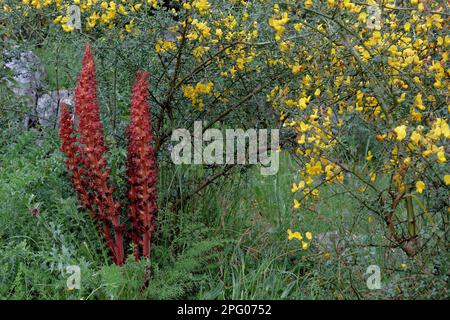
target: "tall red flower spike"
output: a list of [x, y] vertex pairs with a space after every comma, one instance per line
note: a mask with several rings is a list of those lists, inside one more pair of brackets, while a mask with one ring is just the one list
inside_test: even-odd
[[[95, 66], [90, 46], [87, 43], [83, 60], [82, 69], [78, 77], [78, 82], [75, 92], [75, 114], [78, 119], [78, 127], [76, 133], [68, 105], [62, 104], [61, 109], [60, 127], [61, 149], [66, 155], [66, 163], [72, 182], [83, 208], [89, 211], [99, 222], [99, 230], [103, 235], [112, 254], [115, 263], [120, 266], [124, 261], [123, 237], [124, 227], [120, 221], [120, 203], [113, 198], [113, 189], [109, 183], [110, 170], [107, 166], [105, 155], [107, 149], [105, 145], [103, 128], [100, 118], [100, 110], [97, 99], [95, 72]], [[128, 148], [127, 173], [129, 184], [128, 196], [129, 202], [129, 217], [132, 225], [131, 238], [134, 245], [134, 255], [137, 261], [141, 256], [150, 257], [150, 244], [155, 227], [155, 218], [157, 210], [157, 168], [155, 152], [152, 146], [153, 140], [151, 124], [151, 116], [147, 100], [148, 96], [148, 74], [144, 72], [138, 72], [132, 94], [131, 107], [131, 119], [128, 129]]]
[[[77, 193], [78, 198], [83, 208], [89, 212], [96, 219], [97, 215], [92, 205], [92, 200], [87, 189], [86, 177], [82, 175], [82, 159], [80, 154], [81, 150], [77, 141], [76, 134], [74, 129], [72, 116], [68, 105], [61, 103], [60, 126], [61, 150], [66, 156], [65, 162], [71, 179], [72, 184]], [[108, 227], [102, 231], [100, 224], [99, 227], [99, 231], [104, 234], [110, 247], [112, 253], [113, 251], [111, 236]]]
[[[107, 168], [107, 163], [104, 155], [107, 149], [104, 143], [104, 137], [103, 128], [100, 118], [100, 109], [97, 100], [95, 72], [95, 66], [90, 46], [88, 43], [86, 47], [82, 65], [82, 69], [78, 77], [78, 82], [75, 92], [75, 112], [78, 119], [78, 139], [80, 151], [82, 183], [85, 188], [89, 190], [91, 203], [95, 210], [96, 218], [103, 223], [104, 236], [113, 255], [115, 264], [123, 265], [124, 256], [123, 245], [123, 227], [120, 222], [120, 204], [113, 199], [113, 189], [109, 184], [109, 179], [110, 169]], [[114, 230], [114, 242], [112, 239], [110, 224]]]
[[142, 250], [142, 255], [146, 257], [150, 257], [150, 244], [155, 227], [155, 219], [157, 208], [157, 171], [155, 151], [152, 146], [153, 138], [151, 123], [151, 116], [147, 99], [148, 97], [148, 73], [140, 71], [136, 76], [136, 80], [133, 88], [131, 104], [131, 119], [128, 128], [128, 151], [127, 172], [129, 184], [129, 190], [128, 194], [129, 204], [129, 215], [132, 225], [132, 232], [131, 237], [134, 244], [134, 251], [135, 259], [138, 260]]
[[83, 208], [91, 212], [92, 212], [92, 207], [90, 204], [89, 195], [82, 181], [80, 166], [81, 162], [79, 146], [77, 144], [76, 137], [74, 129], [72, 116], [68, 105], [61, 102], [60, 126], [61, 150], [66, 156], [65, 162], [70, 175], [71, 181], [78, 195], [79, 200]]

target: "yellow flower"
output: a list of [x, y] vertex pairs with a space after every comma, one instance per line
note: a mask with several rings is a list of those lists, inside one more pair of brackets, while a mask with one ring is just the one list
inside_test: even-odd
[[280, 18], [271, 17], [269, 20], [269, 26], [271, 26], [276, 32], [275, 39], [278, 41], [282, 40], [281, 39], [281, 35], [285, 29], [285, 24], [290, 21], [289, 20], [288, 14], [287, 12], [283, 12]]
[[371, 151], [369, 149], [366, 159], [367, 161], [371, 161], [373, 157], [373, 155]]
[[296, 209], [300, 208], [300, 202], [296, 199], [294, 199], [294, 209]]
[[395, 128], [394, 131], [395, 132], [397, 141], [402, 141], [406, 136], [406, 129], [407, 129], [406, 125], [402, 125]]
[[411, 159], [412, 158], [408, 157], [404, 159], [403, 162], [406, 166], [409, 166], [411, 163]]
[[368, 218], [368, 223], [373, 223], [373, 218], [374, 217], [370, 216]]
[[210, 9], [210, 5], [208, 1], [206, 0], [194, 0], [192, 4], [199, 12], [199, 13], [203, 15], [204, 14]]
[[305, 242], [306, 241], [301, 241], [301, 246], [303, 250], [307, 250], [309, 247], [309, 243]]
[[422, 193], [425, 188], [425, 185], [423, 181], [417, 181], [416, 184], [416, 190], [418, 193]]
[[131, 32], [134, 26], [134, 19], [132, 19], [126, 26], [125, 24], [125, 29], [128, 33]]
[[420, 142], [422, 138], [421, 134], [415, 131], [413, 131], [410, 138], [413, 143], [417, 145], [419, 145], [419, 141]]
[[150, 5], [154, 8], [156, 8], [158, 3], [157, 4], [157, 0], [149, 0], [147, 1], [149, 5]]
[[317, 88], [314, 94], [316, 97], [319, 97], [321, 93], [321, 91], [319, 87], [318, 90]]
[[65, 32], [70, 32], [74, 31], [74, 28], [73, 27], [66, 24], [63, 24], [62, 27]]
[[427, 108], [423, 105], [422, 94], [418, 93], [415, 99], [415, 105], [418, 109], [422, 110], [422, 111], [426, 109]]
[[292, 73], [295, 75], [299, 74], [301, 72], [302, 68], [302, 66], [301, 65], [297, 63], [298, 64], [293, 65], [292, 68]]
[[291, 191], [293, 192], [291, 193], [294, 193], [301, 189], [303, 189], [305, 187], [305, 183], [304, 181], [300, 181], [298, 184], [298, 185], [295, 183], [293, 183]]
[[60, 15], [56, 17], [53, 22], [56, 24], [60, 23], [63, 17], [64, 16]]
[[450, 175], [445, 175], [444, 178], [444, 182], [446, 185], [450, 185]]
[[443, 151], [439, 151], [437, 154], [437, 161], [440, 163], [445, 163], [447, 161], [445, 156], [445, 152]]
[[296, 31], [300, 31], [301, 30], [303, 26], [302, 23], [296, 23], [295, 25], [294, 23], [294, 28]]
[[407, 264], [403, 263], [399, 266], [403, 269], [406, 269], [407, 268]]
[[157, 53], [163, 53], [172, 50], [176, 50], [176, 47], [174, 43], [170, 41], [165, 41], [161, 39], [160, 38], [155, 46], [155, 49]]
[[308, 233], [307, 231], [305, 235], [308, 240], [312, 240], [313, 235], [312, 234], [312, 233], [308, 231]]
[[303, 238], [299, 232], [298, 231], [294, 232], [293, 233], [291, 229], [289, 229], [287, 230], [288, 236], [288, 240], [290, 241], [294, 239], [296, 239], [300, 241], [304, 240], [303, 239]]

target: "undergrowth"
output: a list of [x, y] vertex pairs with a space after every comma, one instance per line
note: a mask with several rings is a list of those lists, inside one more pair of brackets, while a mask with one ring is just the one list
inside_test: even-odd
[[[289, 207], [290, 176], [294, 174], [292, 159], [286, 155], [281, 156], [280, 172], [274, 176], [264, 177], [253, 171], [237, 173], [227, 179], [223, 179], [183, 204], [178, 212], [167, 203], [160, 203], [161, 208], [158, 217], [158, 228], [150, 260], [135, 262], [130, 255], [122, 268], [113, 265], [97, 232], [95, 222], [79, 207], [75, 195], [66, 178], [62, 158], [55, 133], [27, 131], [16, 136], [4, 130], [2, 137], [10, 140], [0, 148], [0, 298], [5, 299], [287, 299], [301, 299], [424, 298], [441, 298], [447, 296], [448, 260], [445, 256], [432, 256], [425, 251], [412, 260], [397, 249], [387, 248], [379, 221], [367, 219], [361, 208], [344, 193], [329, 189], [326, 197], [308, 210], [294, 211]], [[161, 186], [172, 186], [187, 175], [203, 174], [201, 167], [194, 166], [188, 170], [161, 168]], [[314, 237], [311, 248], [305, 251], [297, 243], [288, 241], [286, 231], [289, 227], [301, 231], [312, 230]], [[366, 285], [366, 270], [369, 265], [379, 265], [382, 271], [382, 290], [369, 290]], [[66, 281], [70, 275], [65, 271], [68, 265], [79, 265], [81, 273], [81, 290], [68, 290]], [[342, 246], [336, 249], [318, 239], [325, 233], [336, 233]], [[112, 149], [111, 154], [121, 154], [120, 150]]]

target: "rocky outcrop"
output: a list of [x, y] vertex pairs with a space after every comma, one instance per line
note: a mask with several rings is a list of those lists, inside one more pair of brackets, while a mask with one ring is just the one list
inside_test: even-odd
[[36, 55], [31, 51], [20, 51], [13, 49], [4, 53], [6, 64], [5, 62], [5, 67], [11, 70], [12, 74], [12, 79], [7, 79], [7, 84], [10, 90], [18, 96], [26, 98], [27, 105], [32, 107], [36, 106], [38, 95], [42, 92], [47, 75], [45, 69]]
[[35, 114], [32, 116], [36, 117], [37, 122], [43, 127], [56, 127], [58, 124], [58, 120], [59, 106], [61, 102], [69, 105], [73, 105], [73, 91], [65, 90], [60, 90], [44, 94], [38, 98], [35, 110]]
[[12, 79], [7, 79], [7, 86], [15, 95], [23, 99], [28, 108], [27, 114], [24, 120], [25, 127], [55, 127], [58, 125], [57, 116], [58, 118], [59, 105], [62, 101], [73, 106], [73, 91], [69, 90], [61, 90], [50, 92], [46, 92], [46, 86], [47, 74], [44, 67], [37, 56], [31, 51], [21, 51], [15, 48], [5, 52], [5, 67], [11, 70], [12, 75]]

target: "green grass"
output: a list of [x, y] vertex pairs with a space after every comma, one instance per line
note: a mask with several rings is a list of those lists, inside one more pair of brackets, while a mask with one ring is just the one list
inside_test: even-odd
[[[295, 180], [296, 166], [288, 154], [282, 153], [279, 173], [274, 176], [261, 176], [257, 167], [251, 168], [246, 172], [237, 172], [207, 189], [201, 194], [187, 201], [179, 212], [175, 213], [161, 201], [158, 222], [159, 227], [150, 261], [133, 262], [130, 256], [125, 267], [119, 268], [111, 264], [91, 218], [80, 209], [66, 176], [62, 156], [58, 150], [58, 140], [53, 132], [45, 133], [24, 132], [18, 135], [10, 135], [0, 151], [0, 271], [0, 298], [7, 299], [164, 299], [184, 298], [191, 299], [334, 299], [443, 297], [446, 291], [445, 259], [425, 256], [412, 260], [405, 257], [399, 250], [383, 249], [382, 229], [379, 221], [367, 222], [368, 212], [358, 207], [355, 201], [335, 187], [325, 188], [312, 210], [292, 210], [291, 182]], [[287, 241], [287, 228], [303, 232], [310, 231], [315, 235], [336, 230], [344, 238], [356, 234], [359, 240], [349, 244], [343, 252], [318, 250], [317, 239], [313, 239], [310, 249], [303, 251], [297, 241]], [[168, 189], [185, 191], [183, 180], [206, 173], [200, 166], [178, 168], [175, 173], [169, 168], [163, 167], [160, 174], [160, 200]], [[370, 264], [378, 264], [382, 270], [383, 289], [375, 291], [367, 290], [365, 271]], [[66, 265], [79, 265], [82, 273], [82, 290], [67, 291], [65, 269]], [[149, 287], [142, 288], [146, 272], [149, 272]], [[40, 146], [35, 143], [38, 134], [44, 143]], [[401, 263], [407, 263], [408, 267], [405, 271], [399, 267]], [[375, 243], [377, 247], [357, 245]], [[441, 270], [436, 271], [437, 264], [442, 264]]]
[[81, 61], [82, 57], [82, 51], [84, 47], [84, 43], [71, 38], [65, 40], [63, 45], [61, 45], [62, 41], [59, 34], [50, 34], [40, 46], [32, 49], [39, 58], [47, 73], [47, 77], [45, 80], [48, 91], [54, 91], [58, 89], [71, 89], [75, 88], [77, 75], [81, 66], [69, 62], [74, 61]]

